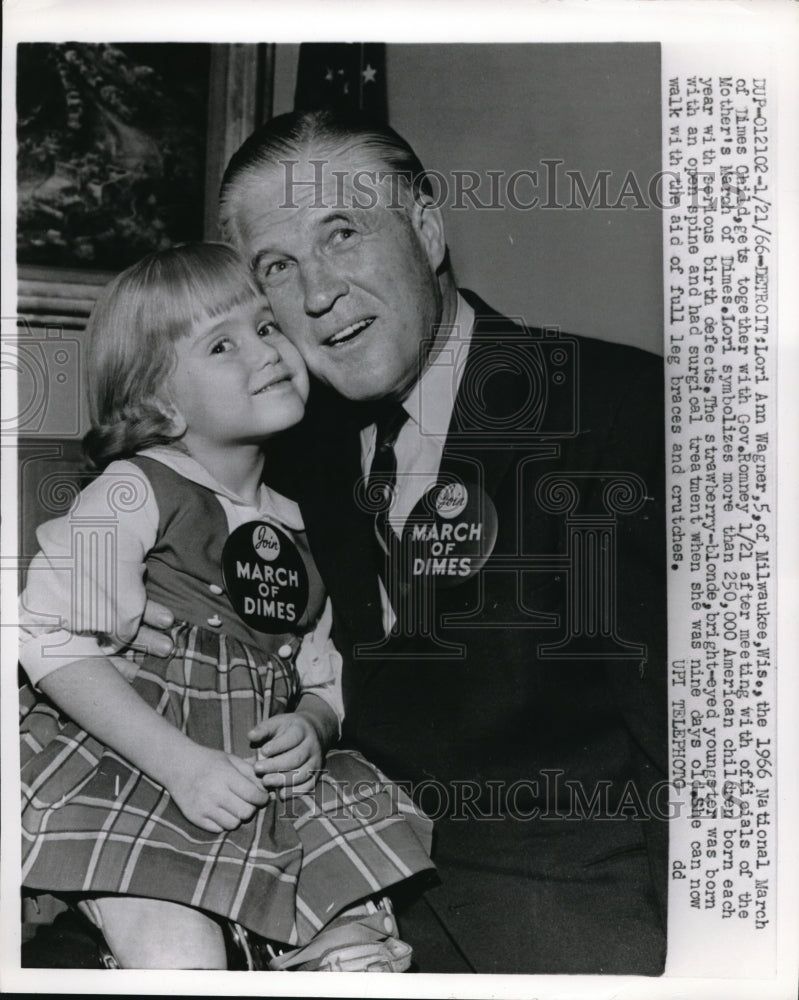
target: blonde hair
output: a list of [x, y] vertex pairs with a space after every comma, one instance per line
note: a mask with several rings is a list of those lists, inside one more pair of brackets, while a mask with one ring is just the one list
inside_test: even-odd
[[106, 286], [93, 311], [88, 326], [86, 370], [91, 427], [83, 442], [86, 454], [99, 469], [114, 459], [129, 457], [147, 447], [178, 441], [160, 394], [176, 363], [173, 344], [188, 333], [199, 318], [215, 316], [260, 295], [241, 258], [232, 248], [221, 243], [195, 243], [180, 244], [149, 255], [117, 276]]

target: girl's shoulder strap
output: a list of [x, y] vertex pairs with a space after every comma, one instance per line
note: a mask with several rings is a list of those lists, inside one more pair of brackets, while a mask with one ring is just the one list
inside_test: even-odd
[[171, 524], [178, 514], [183, 520], [190, 511], [195, 511], [197, 516], [203, 516], [212, 511], [221, 511], [221, 507], [213, 491], [185, 477], [162, 461], [143, 455], [137, 455], [128, 460], [143, 472], [153, 490], [158, 505], [160, 526]]

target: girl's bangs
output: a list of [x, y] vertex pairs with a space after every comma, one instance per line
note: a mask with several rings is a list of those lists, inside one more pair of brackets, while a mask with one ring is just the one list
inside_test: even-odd
[[159, 255], [153, 266], [160, 272], [154, 283], [165, 291], [156, 307], [160, 314], [162, 322], [174, 338], [185, 335], [192, 324], [205, 317], [215, 317], [245, 303], [262, 297], [260, 291], [249, 274], [243, 262], [232, 249], [221, 244], [200, 244], [174, 248], [174, 254]]

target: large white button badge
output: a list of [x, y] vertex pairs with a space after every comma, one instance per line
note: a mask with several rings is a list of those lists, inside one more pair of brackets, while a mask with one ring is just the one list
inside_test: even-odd
[[309, 593], [309, 585], [306, 567], [296, 546], [289, 536], [275, 525], [263, 522], [248, 522], [232, 532], [224, 546], [222, 556], [222, 568], [225, 587], [233, 607], [244, 622], [257, 631], [273, 634], [288, 632], [295, 628], [305, 612]]
[[414, 579], [429, 578], [441, 586], [454, 586], [476, 575], [490, 556], [496, 541], [498, 526], [496, 510], [491, 498], [477, 485], [456, 480], [438, 484], [425, 493], [408, 518], [401, 539], [402, 560], [406, 578], [413, 585]]

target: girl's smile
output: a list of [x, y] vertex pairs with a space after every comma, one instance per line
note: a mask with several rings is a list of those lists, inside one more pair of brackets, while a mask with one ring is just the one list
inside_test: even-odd
[[191, 452], [197, 445], [232, 445], [257, 443], [295, 424], [302, 418], [308, 391], [307, 373], [299, 354], [273, 323], [264, 300], [253, 298], [220, 315], [200, 319], [189, 334], [175, 343], [176, 365], [169, 382], [170, 400], [175, 412], [175, 423], [185, 432], [184, 441]]

